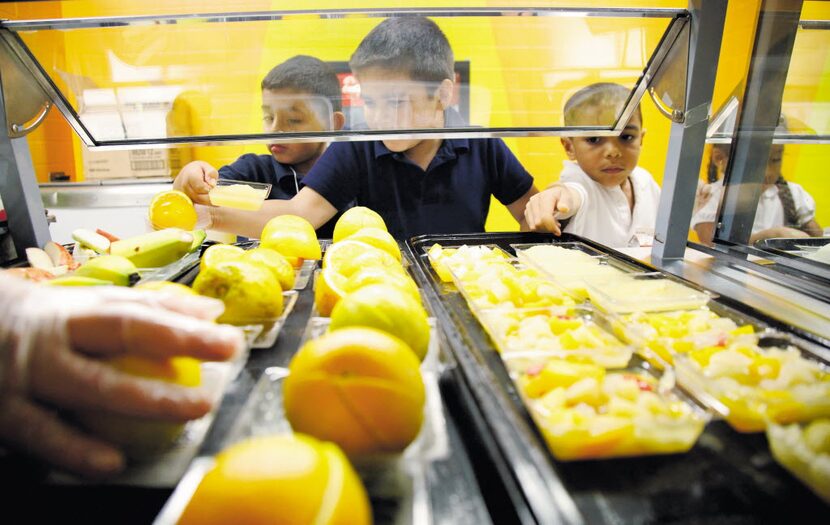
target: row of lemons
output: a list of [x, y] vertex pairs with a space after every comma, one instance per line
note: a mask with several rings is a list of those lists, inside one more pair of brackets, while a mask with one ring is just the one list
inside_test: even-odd
[[[295, 432], [293, 436], [268, 436], [240, 442], [217, 455], [215, 466], [206, 474], [181, 517], [181, 523], [224, 523], [232, 519], [248, 523], [372, 523], [367, 493], [349, 460], [400, 453], [418, 436], [423, 420], [425, 393], [419, 366], [429, 346], [430, 329], [417, 286], [404, 270], [400, 249], [378, 214], [360, 206], [345, 213], [336, 224], [333, 242], [322, 259], [322, 267], [315, 282], [315, 303], [318, 314], [332, 317], [328, 333], [305, 344], [292, 359], [283, 389], [284, 411]], [[312, 225], [296, 216], [278, 216], [265, 225], [259, 247], [248, 251], [223, 244], [206, 249], [193, 291], [223, 300], [227, 310], [217, 321], [239, 324], [276, 317], [282, 311], [280, 288], [293, 283], [293, 270], [305, 259], [321, 259], [321, 251]]]

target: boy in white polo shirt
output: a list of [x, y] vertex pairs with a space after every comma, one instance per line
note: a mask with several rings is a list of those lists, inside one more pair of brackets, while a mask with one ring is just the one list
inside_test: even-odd
[[[620, 135], [616, 137], [562, 137], [561, 142], [568, 156], [558, 182], [531, 198], [524, 212], [529, 228], [561, 234], [560, 220], [570, 219], [563, 231], [586, 237], [611, 247], [639, 246], [641, 237], [647, 240], [641, 244], [649, 244], [655, 225], [660, 189], [649, 172], [637, 166], [645, 131], [642, 127], [641, 112], [639, 106]], [[614, 122], [627, 101], [630, 91], [621, 85], [610, 83], [596, 83], [581, 89], [566, 101], [564, 112], [565, 126], [598, 126]]]

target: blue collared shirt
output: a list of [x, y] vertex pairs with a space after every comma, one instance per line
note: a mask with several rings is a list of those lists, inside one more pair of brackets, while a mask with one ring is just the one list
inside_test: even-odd
[[391, 234], [400, 240], [423, 234], [483, 232], [492, 194], [504, 205], [512, 204], [530, 190], [534, 180], [501, 139], [445, 139], [425, 171], [402, 154], [390, 151], [381, 141], [361, 142], [338, 142], [331, 144], [304, 179], [305, 184], [316, 191], [340, 211], [353, 204], [372, 208], [383, 217]]
[[[304, 185], [303, 176], [295, 171], [291, 166], [281, 164], [270, 155], [245, 154], [229, 165], [223, 167], [218, 170], [220, 178], [250, 182], [267, 183], [273, 185], [267, 199], [277, 199], [288, 200], [297, 194], [297, 188], [301, 189]], [[331, 238], [335, 222], [339, 218], [339, 214], [318, 229], [317, 234], [318, 238]]]

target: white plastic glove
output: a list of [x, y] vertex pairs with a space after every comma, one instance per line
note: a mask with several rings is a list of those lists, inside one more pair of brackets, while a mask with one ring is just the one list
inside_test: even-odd
[[214, 401], [207, 391], [137, 377], [118, 371], [99, 358], [129, 353], [146, 356], [186, 355], [205, 360], [223, 361], [233, 358], [243, 347], [243, 335], [239, 330], [209, 322], [223, 312], [221, 301], [116, 287], [74, 288], [46, 287], [5, 275], [0, 270], [0, 442], [26, 451], [59, 467], [90, 476], [112, 474], [124, 468], [124, 457], [115, 447], [79, 431], [60, 419], [54, 410], [100, 410], [119, 414], [175, 421], [185, 421], [200, 417], [210, 411]]

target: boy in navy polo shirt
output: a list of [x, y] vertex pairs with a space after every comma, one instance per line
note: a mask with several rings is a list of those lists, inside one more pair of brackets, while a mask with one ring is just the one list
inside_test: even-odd
[[[210, 208], [213, 229], [257, 235], [269, 218], [282, 214], [302, 215], [317, 227], [353, 203], [375, 209], [384, 219], [391, 234], [400, 239], [431, 233], [483, 232], [492, 194], [505, 205], [524, 230], [524, 206], [536, 191], [532, 178], [500, 139], [409, 139], [362, 142], [339, 142], [331, 145], [304, 179], [305, 187], [291, 201], [267, 202], [259, 212], [251, 212], [250, 221], [243, 223], [225, 213], [223, 208]], [[384, 20], [365, 37], [351, 58], [350, 67], [360, 83], [367, 125], [372, 129], [441, 128], [461, 125], [459, 115], [449, 108], [453, 89], [454, 57], [447, 38], [435, 23], [424, 17], [397, 17]]]
[[[335, 73], [322, 61], [313, 57], [300, 55], [292, 58], [273, 68], [261, 82], [263, 122], [265, 132], [291, 132], [337, 130], [342, 129], [345, 118], [341, 110], [341, 96], [339, 83]], [[196, 203], [209, 205], [208, 192], [217, 178], [266, 183], [273, 185], [268, 199], [292, 199], [304, 185], [303, 178], [326, 149], [327, 144], [323, 142], [268, 145], [269, 155], [245, 154], [231, 164], [216, 170], [206, 161], [192, 161], [182, 169], [174, 181], [174, 188], [184, 191]], [[331, 237], [335, 220], [318, 228], [318, 237]], [[238, 215], [245, 221], [245, 211], [226, 209], [227, 214]]]

